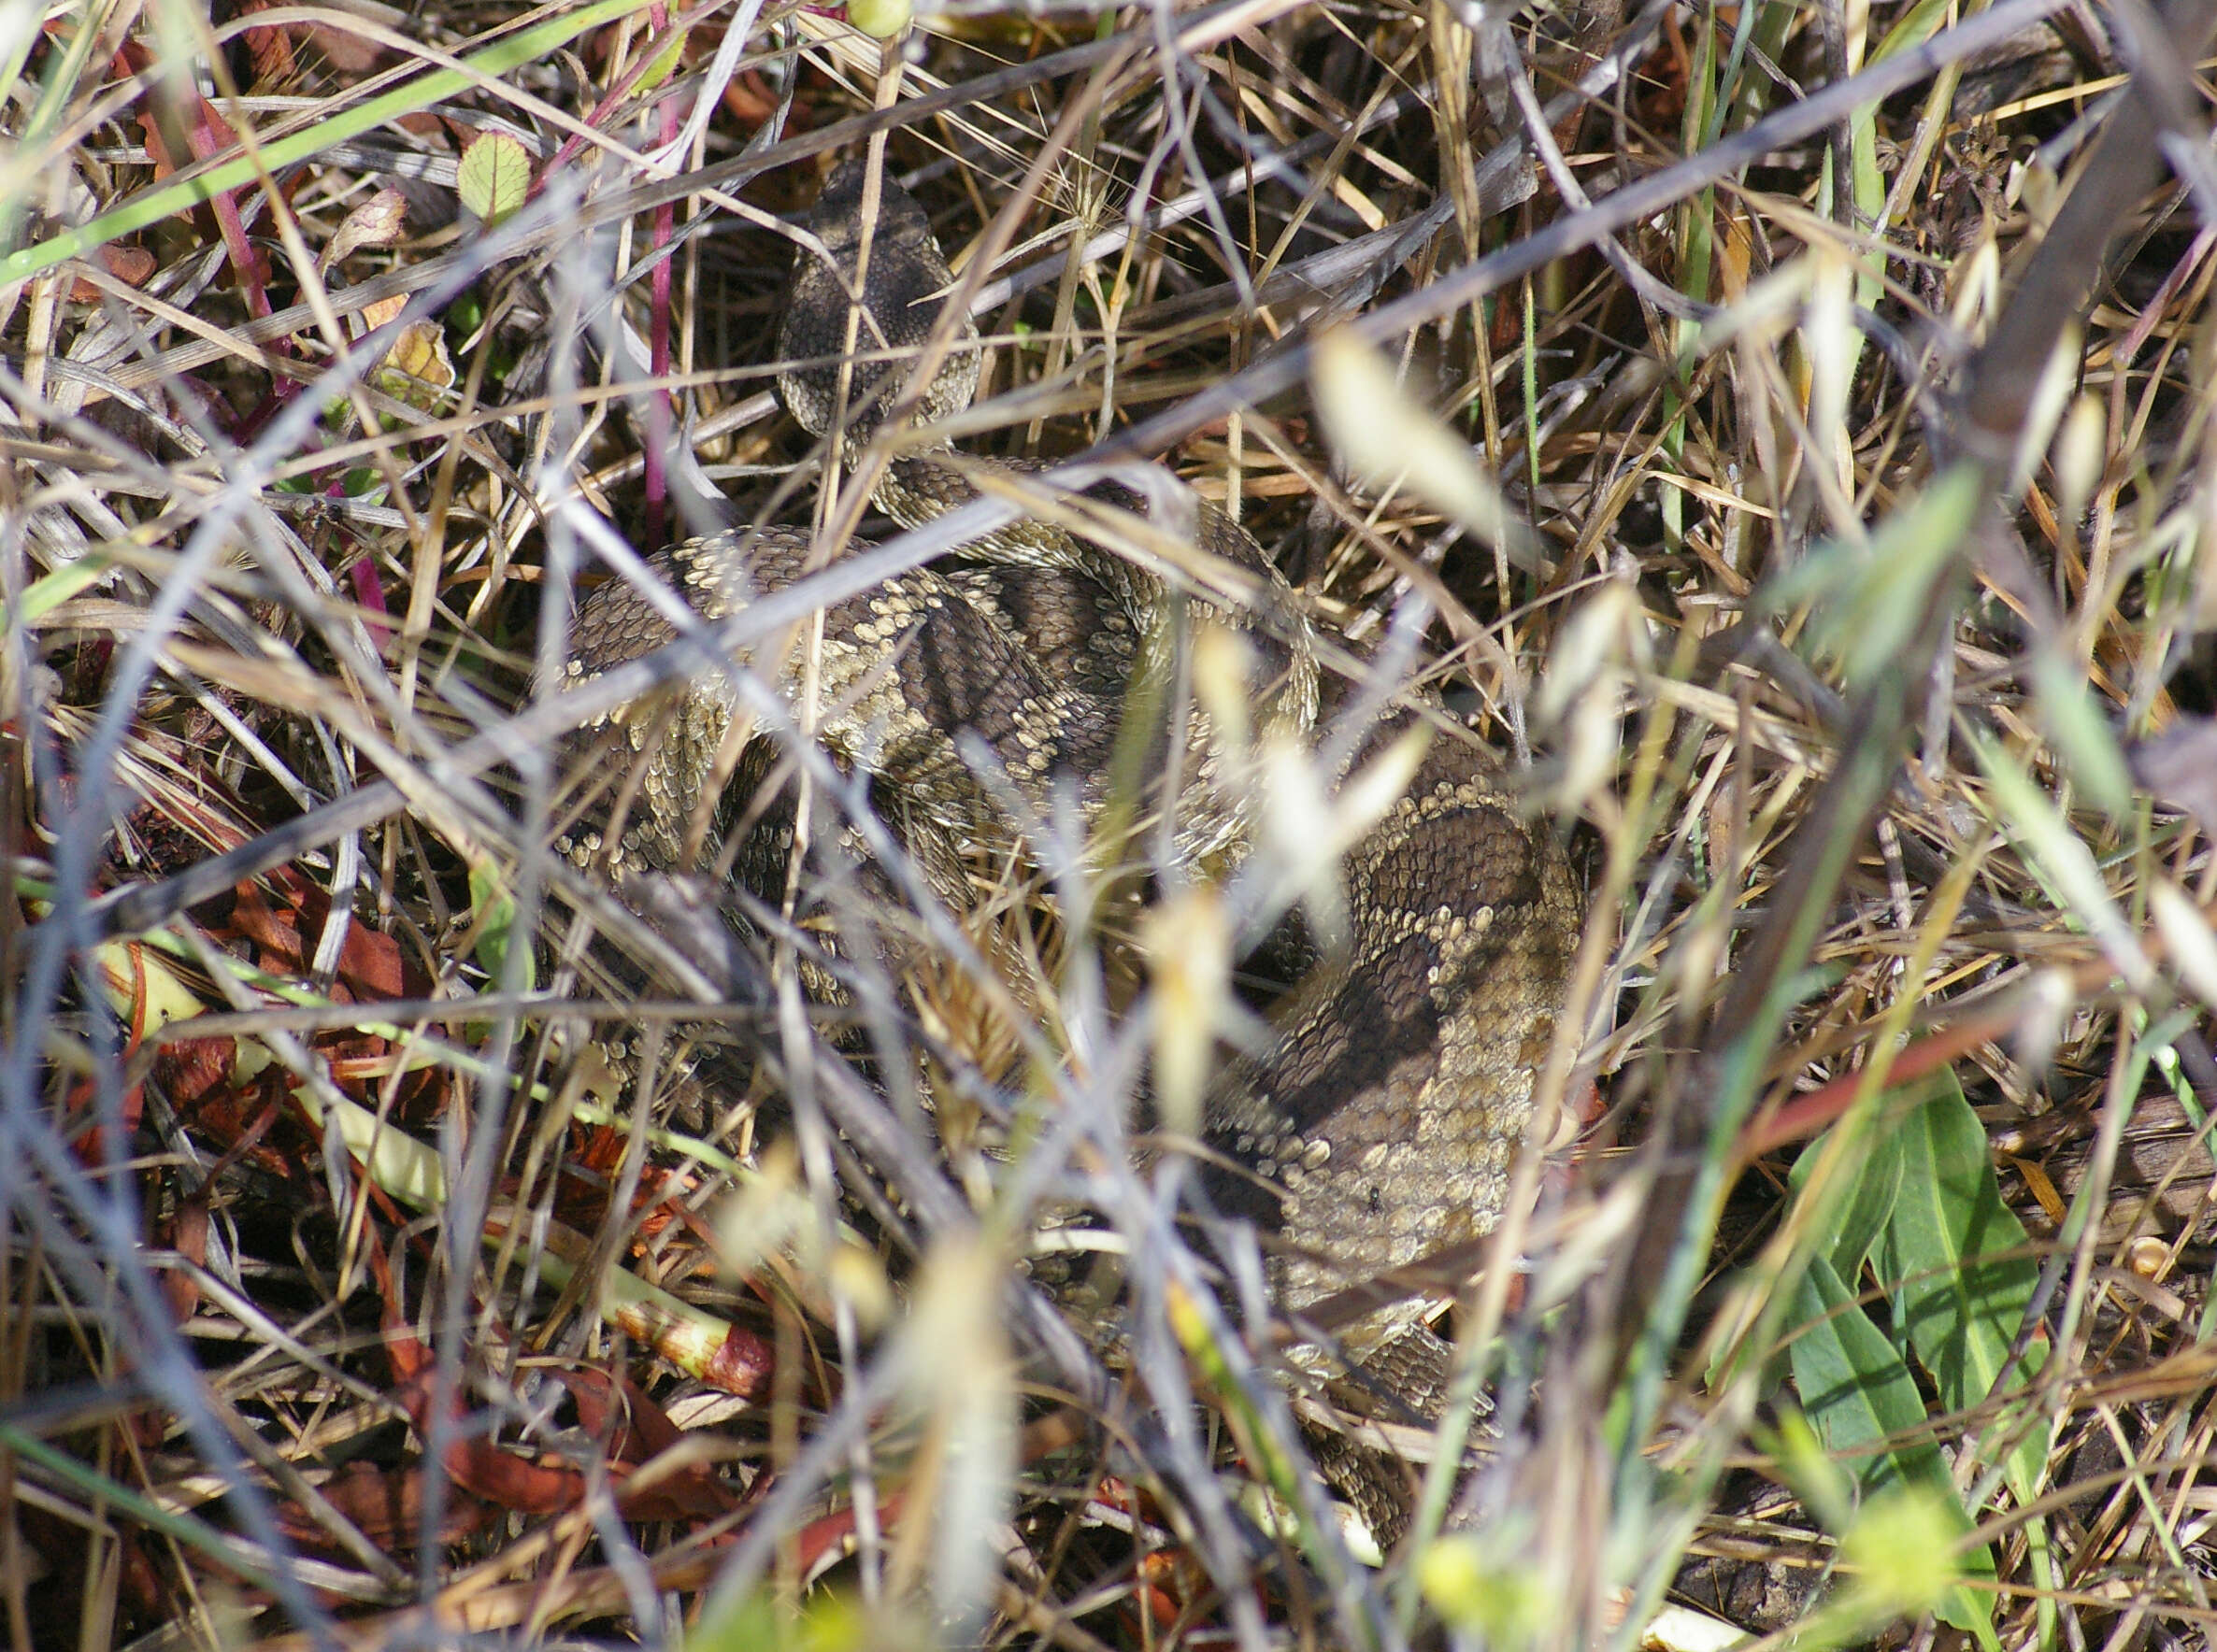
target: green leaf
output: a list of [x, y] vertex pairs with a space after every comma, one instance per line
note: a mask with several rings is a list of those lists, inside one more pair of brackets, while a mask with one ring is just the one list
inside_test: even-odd
[[2059, 909], [2067, 911], [2102, 947], [2136, 988], [2147, 988], [2152, 974], [2133, 926], [2127, 922], [2110, 894], [2095, 854], [2043, 788], [2026, 773], [2020, 760], [1984, 733], [1974, 733], [1971, 743], [1988, 780], [1995, 819], [2027, 851], [2032, 866]]
[[1759, 1428], [1754, 1432], [1758, 1444], [1770, 1457], [1776, 1472], [1801, 1500], [1806, 1509], [1832, 1531], [1845, 1531], [1853, 1518], [1853, 1486], [1845, 1467], [1832, 1456], [1800, 1407], [1781, 1397], [1776, 1430], [1766, 1438]]
[[1512, 1646], [1539, 1645], [1560, 1604], [1548, 1597], [1545, 1581], [1516, 1550], [1517, 1542], [1528, 1540], [1529, 1534], [1518, 1530], [1514, 1514], [1501, 1527], [1450, 1534], [1433, 1541], [1416, 1559], [1416, 1576], [1425, 1600], [1445, 1623], [1467, 1636], [1489, 1645]]
[[73, 597], [94, 586], [114, 565], [114, 558], [107, 551], [90, 550], [40, 577], [23, 594], [20, 615], [11, 617], [6, 603], [0, 603], [0, 628], [16, 621], [32, 625]]
[[[1893, 1132], [1900, 1145], [1905, 1176], [1875, 1261], [1893, 1289], [1896, 1326], [1933, 1379], [1944, 1409], [1966, 1412], [1985, 1403], [2000, 1380], [2039, 1275], [2022, 1225], [2001, 1197], [1985, 1132], [1952, 1073], [1942, 1072], [1927, 1085], [1928, 1099]], [[2037, 1495], [2053, 1424], [2038, 1420], [2004, 1462], [2011, 1490], [2022, 1503]], [[2041, 1345], [2033, 1344], [2036, 1368]]]
[[[476, 940], [472, 954], [493, 980], [500, 981], [515, 934], [516, 903], [507, 885], [489, 861], [481, 861], [472, 865], [469, 876], [472, 909], [476, 921]], [[535, 963], [525, 939], [521, 990], [529, 991], [535, 988]]]
[[1920, 0], [1897, 20], [1867, 59], [1867, 64], [1876, 64], [1905, 50], [1914, 50], [1928, 40], [1948, 16], [1948, 0]]
[[[1790, 1357], [1804, 1412], [1828, 1452], [1854, 1471], [1867, 1497], [1895, 1498], [1913, 1488], [1943, 1514], [1951, 1543], [1974, 1530], [1957, 1496], [1944, 1459], [1929, 1435], [1924, 1403], [1903, 1359], [1864, 1310], [1826, 1257], [1814, 1257], [1796, 1291], [1795, 1320], [1806, 1328], [1791, 1345]], [[1996, 1645], [1991, 1625], [1991, 1596], [1952, 1585], [1934, 1610], [1944, 1622], [1975, 1634], [1984, 1645]], [[1994, 1576], [1991, 1551], [1974, 1549], [1960, 1570], [1978, 1576]]]
[[1867, 1502], [1841, 1537], [1841, 1561], [1855, 1576], [1844, 1604], [1867, 1626], [1932, 1613], [1947, 1624], [1974, 1634], [1983, 1646], [1999, 1646], [1991, 1623], [1994, 1596], [1962, 1588], [1957, 1546], [1965, 1531], [1962, 1508], [1950, 1488], [1923, 1485], [1895, 1488]]
[[682, 1652], [867, 1652], [893, 1646], [934, 1647], [944, 1641], [912, 1602], [889, 1602], [871, 1607], [844, 1592], [826, 1587], [813, 1590], [799, 1603], [771, 1588], [759, 1588], [691, 1630], [680, 1644]]
[[522, 207], [527, 197], [530, 181], [529, 158], [522, 144], [508, 133], [486, 132], [470, 141], [459, 160], [457, 192], [462, 205], [490, 227]]
[[2134, 789], [2117, 736], [2095, 704], [2078, 667], [2055, 648], [2041, 648], [2034, 656], [2033, 690], [2041, 727], [2066, 762], [2072, 777], [2086, 797], [2115, 819], [2124, 816], [2133, 804]]
[[679, 65], [687, 38], [687, 30], [679, 29], [672, 34], [640, 73], [634, 89], [635, 93], [643, 93], [663, 85]]
[[[1944, 1460], [1926, 1433], [1926, 1407], [1904, 1360], [1856, 1301], [1856, 1294], [1825, 1257], [1814, 1257], [1797, 1289], [1794, 1321], [1804, 1328], [1789, 1347], [1793, 1374], [1805, 1414], [1829, 1453], [1851, 1467], [1867, 1491], [1922, 1480], [1952, 1488]], [[1906, 1442], [1881, 1449], [1889, 1437]]]
[[1777, 612], [1808, 601], [1811, 605], [1810, 634], [1818, 648], [1838, 662], [1850, 684], [1861, 686], [1896, 663], [1926, 617], [1938, 578], [1987, 496], [1987, 485], [1976, 465], [1957, 464], [1933, 479], [1923, 494], [1889, 515], [1866, 544], [1845, 541], [1824, 545], [1770, 586], [1763, 605]]
[[[1818, 1240], [1819, 1254], [1826, 1256], [1842, 1281], [1858, 1278], [1871, 1250], [1891, 1216], [1902, 1176], [1902, 1161], [1898, 1144], [1891, 1131], [1880, 1130], [1856, 1159], [1852, 1184], [1832, 1204], [1827, 1222]], [[1824, 1156], [1822, 1146], [1801, 1154], [1791, 1174], [1790, 1187], [1809, 1198], [1808, 1183]]]

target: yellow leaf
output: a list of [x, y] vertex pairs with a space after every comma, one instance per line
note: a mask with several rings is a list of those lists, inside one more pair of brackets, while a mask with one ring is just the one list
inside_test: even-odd
[[419, 408], [431, 409], [453, 384], [457, 376], [446, 350], [442, 327], [435, 320], [418, 320], [403, 327], [385, 357], [377, 379], [379, 389]]

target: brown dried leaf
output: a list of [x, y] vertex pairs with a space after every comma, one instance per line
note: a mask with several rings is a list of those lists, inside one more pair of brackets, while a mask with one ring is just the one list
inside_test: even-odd
[[318, 259], [319, 271], [325, 271], [361, 247], [387, 247], [396, 242], [405, 232], [407, 202], [396, 190], [381, 188], [347, 216]]

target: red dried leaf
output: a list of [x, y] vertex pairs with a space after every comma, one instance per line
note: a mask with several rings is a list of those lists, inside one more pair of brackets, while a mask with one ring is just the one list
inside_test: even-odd
[[[209, 1228], [209, 1209], [204, 1193], [182, 1199], [170, 1218], [157, 1229], [156, 1238], [197, 1268], [206, 1266]], [[184, 1268], [168, 1268], [160, 1275], [160, 1290], [176, 1324], [182, 1325], [191, 1318], [200, 1303], [200, 1291], [192, 1271]]]
[[235, 1161], [244, 1161], [280, 1179], [291, 1178], [299, 1168], [292, 1156], [261, 1144], [282, 1116], [284, 1074], [273, 1068], [242, 1086], [236, 1069], [236, 1041], [225, 1037], [189, 1041], [168, 1047], [155, 1063], [153, 1075], [177, 1102], [182, 1122], [219, 1147], [223, 1156], [207, 1177], [212, 1183]]
[[[821, 1517], [805, 1526], [795, 1541], [798, 1568], [803, 1581], [812, 1581], [821, 1568], [846, 1556], [854, 1539], [854, 1510], [850, 1506]], [[896, 1490], [879, 1503], [879, 1524], [880, 1531], [892, 1531], [900, 1517], [905, 1494]]]
[[778, 100], [757, 71], [749, 70], [733, 78], [726, 85], [722, 101], [724, 109], [747, 128], [756, 128], [775, 115]]
[[[227, 922], [230, 933], [252, 942], [261, 950], [260, 964], [274, 975], [301, 975], [330, 911], [330, 894], [289, 868], [272, 874], [270, 881], [286, 905], [274, 907], [257, 884], [246, 883], [235, 890]], [[430, 979], [420, 968], [412, 967], [393, 938], [358, 921], [350, 926], [340, 951], [335, 988], [346, 990], [341, 1002], [372, 1002], [429, 994]]]
[[[152, 254], [140, 248], [112, 244], [95, 248], [89, 256], [102, 266], [113, 278], [134, 287], [141, 286], [155, 271], [156, 262]], [[89, 278], [79, 276], [73, 279], [70, 295], [73, 302], [94, 302], [103, 295], [104, 289]]]
[[[389, 615], [390, 609], [372, 558], [365, 556], [356, 560], [350, 568], [350, 575], [358, 603], [366, 613]], [[365, 626], [375, 643], [380, 647], [390, 640], [391, 628], [371, 620], [365, 620]]]
[[[411, 1550], [422, 1535], [423, 1480], [421, 1465], [384, 1469], [362, 1461], [344, 1465], [319, 1490], [325, 1501], [375, 1545], [396, 1551]], [[496, 1509], [474, 1499], [447, 1497], [436, 1541], [446, 1545], [471, 1537], [493, 1525], [500, 1516]], [[286, 1503], [278, 1510], [279, 1528], [293, 1544], [325, 1553], [342, 1552], [327, 1530], [296, 1503]]]
[[[254, 64], [256, 86], [290, 81], [297, 75], [297, 65], [293, 49], [293, 31], [287, 25], [264, 25], [249, 26], [243, 34]], [[271, 8], [274, 0], [243, 0], [238, 8], [241, 15], [249, 15]]]
[[322, 54], [327, 67], [343, 75], [355, 76], [365, 75], [386, 62], [389, 56], [386, 47], [347, 29], [318, 22], [306, 26], [305, 36]]
[[[441, 1466], [456, 1488], [510, 1512], [530, 1515], [553, 1515], [579, 1506], [588, 1491], [584, 1475], [561, 1464], [529, 1460], [480, 1437], [464, 1437], [450, 1444]], [[372, 1271], [386, 1299], [382, 1317], [388, 1360], [394, 1379], [393, 1397], [408, 1413], [419, 1434], [429, 1439], [433, 1422], [432, 1397], [437, 1378], [431, 1356], [413, 1332], [398, 1301], [380, 1247], [371, 1247]], [[458, 1396], [451, 1409], [450, 1421], [465, 1420]]]
[[231, 1036], [188, 1039], [165, 1045], [156, 1060], [154, 1075], [191, 1121], [196, 1122], [200, 1110], [230, 1091], [235, 1079], [237, 1041]]
[[[87, 1541], [83, 1528], [52, 1514], [28, 1500], [17, 1499], [11, 1505], [8, 1517], [16, 1526], [23, 1557], [11, 1582], [23, 1587], [36, 1645], [47, 1645], [36, 1633], [40, 1628], [62, 1623], [76, 1626], [82, 1601], [88, 1598], [87, 1563], [101, 1551]], [[141, 1528], [111, 1512], [107, 1517], [115, 1527], [119, 1564], [110, 1585], [128, 1611], [155, 1621], [167, 1622], [178, 1616], [178, 1607], [148, 1557]]]
[[98, 1109], [98, 1092], [89, 1079], [73, 1082], [65, 1101], [63, 1128], [78, 1159], [90, 1169], [105, 1172], [128, 1159], [128, 1142], [136, 1134], [144, 1111], [143, 1086], [135, 1084], [124, 1090], [119, 1104], [122, 1140], [113, 1139], [104, 1124], [87, 1124]]
[[[619, 1378], [622, 1408], [615, 1408], [608, 1374], [588, 1367], [553, 1373], [570, 1393], [585, 1431], [607, 1440], [611, 1472], [622, 1478], [680, 1443], [686, 1435], [645, 1391], [627, 1377]], [[637, 1490], [622, 1485], [618, 1491], [618, 1508], [626, 1519], [677, 1520], [717, 1517], [738, 1506], [737, 1494], [706, 1464], [694, 1463], [657, 1476], [651, 1486]]]

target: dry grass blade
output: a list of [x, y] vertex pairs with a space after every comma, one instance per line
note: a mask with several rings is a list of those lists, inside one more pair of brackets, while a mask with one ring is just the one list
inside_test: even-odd
[[[2196, 1645], [2209, 1634], [2217, 1000], [2217, 676], [2208, 534], [2217, 482], [2206, 7], [2002, 0], [1956, 21], [1941, 7], [1242, 4], [1126, 8], [565, 5], [134, 7], [96, 0], [0, 16], [0, 1613], [16, 1647], [360, 1646], [490, 1634], [521, 1645], [1587, 1645], [1639, 1630], [2035, 1647]], [[1423, 741], [1373, 738], [1397, 703], [1427, 706], [1434, 750], [1488, 742], [1581, 866], [1590, 909], [1501, 1225], [1287, 1316], [1272, 1287], [1308, 1239], [1231, 1220], [1209, 1165], [1210, 1086], [1267, 1041], [1268, 1001], [1339, 934], [1343, 851], [1399, 799]], [[753, 669], [822, 616], [1008, 523], [1060, 525], [1257, 630], [1172, 623], [1099, 775], [1033, 787], [980, 738], [960, 747], [996, 820], [950, 866], [918, 850], [900, 795], [815, 739], [832, 705]], [[854, 350], [919, 393], [974, 318], [989, 350], [983, 392], [953, 422], [978, 498], [910, 533], [880, 532], [866, 489], [904, 436], [822, 451], [777, 414], [775, 325], [827, 157], [866, 154], [921, 200], [958, 272], [921, 351]], [[603, 880], [575, 850], [640, 797], [633, 738], [680, 689], [720, 682], [747, 720], [686, 827], [688, 868]], [[1273, 583], [1194, 546], [1186, 486], [1240, 519], [1292, 577], [1346, 691], [1311, 743], [1277, 738], [1253, 691]], [[651, 553], [683, 532], [801, 522], [843, 459], [816, 572], [710, 623], [658, 582]], [[1183, 846], [1148, 740], [1194, 706], [1255, 805], [1244, 860]], [[1440, 1417], [1399, 1411], [1335, 1340], [1417, 1295], [1455, 1346]], [[571, 621], [612, 580], [639, 592], [668, 640], [571, 681]], [[1376, 1545], [1318, 1471], [1380, 1446], [1400, 1460], [1408, 1535]]]

